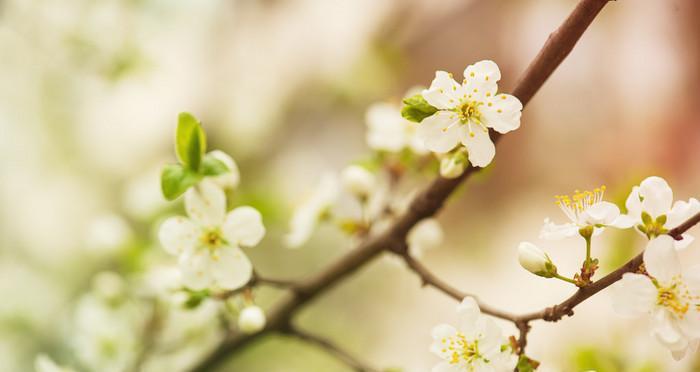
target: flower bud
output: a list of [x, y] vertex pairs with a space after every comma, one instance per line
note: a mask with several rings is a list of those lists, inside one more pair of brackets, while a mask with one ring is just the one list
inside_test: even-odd
[[426, 218], [417, 223], [409, 232], [407, 235], [407, 241], [411, 255], [415, 257], [421, 257], [424, 251], [437, 247], [442, 244], [444, 237], [443, 231], [437, 220], [433, 218]]
[[456, 178], [460, 176], [465, 170], [468, 164], [468, 159], [466, 153], [460, 149], [456, 152], [452, 154], [449, 154], [441, 159], [440, 166], [440, 176], [447, 178]]
[[243, 333], [250, 334], [256, 333], [262, 330], [265, 326], [266, 322], [266, 318], [265, 314], [261, 308], [255, 305], [251, 305], [244, 308], [241, 312], [239, 316], [238, 323], [239, 328]]
[[546, 253], [533, 244], [528, 242], [521, 242], [518, 247], [519, 261], [522, 267], [535, 274], [547, 278], [551, 278], [558, 272], [556, 267]]
[[351, 192], [360, 197], [366, 197], [371, 193], [375, 186], [376, 182], [375, 176], [365, 168], [357, 165], [351, 165], [342, 170], [342, 180], [345, 187]]

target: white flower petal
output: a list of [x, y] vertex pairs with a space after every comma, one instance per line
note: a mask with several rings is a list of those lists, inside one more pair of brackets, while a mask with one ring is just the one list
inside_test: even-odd
[[464, 72], [465, 83], [463, 84], [466, 92], [467, 93], [472, 95], [471, 99], [480, 100], [486, 97], [489, 92], [491, 97], [497, 93], [497, 82], [500, 80], [501, 76], [500, 70], [495, 62], [488, 60], [483, 60], [467, 67]]
[[431, 105], [441, 110], [450, 109], [456, 107], [460, 98], [464, 93], [462, 86], [455, 81], [450, 74], [444, 71], [436, 71], [435, 77], [431, 84], [430, 88], [422, 91], [422, 97]]
[[594, 204], [584, 211], [583, 215], [583, 219], [587, 224], [594, 225], [599, 224], [606, 225], [610, 224], [617, 219], [620, 214], [619, 208], [615, 204], [605, 201], [601, 201], [601, 202]]
[[265, 233], [265, 228], [262, 222], [262, 217], [259, 211], [254, 208], [247, 206], [242, 206], [235, 209], [228, 213], [222, 226], [222, 232], [229, 244], [248, 247], [257, 245], [263, 237]]
[[491, 318], [482, 317], [480, 320], [479, 329], [482, 336], [479, 342], [479, 347], [481, 351], [488, 355], [496, 354], [500, 352], [500, 347], [503, 341], [503, 336], [500, 328]]
[[627, 199], [625, 204], [627, 211], [627, 215], [636, 221], [641, 221], [642, 205], [639, 192], [639, 186], [634, 186]]
[[482, 115], [484, 124], [500, 133], [505, 133], [519, 128], [523, 107], [521, 102], [514, 96], [506, 94], [497, 94], [499, 95], [487, 98], [485, 104], [479, 107]]
[[652, 332], [660, 342], [667, 347], [672, 348], [685, 340], [685, 337], [677, 327], [671, 314], [667, 311], [663, 309], [659, 309], [653, 314], [652, 321]]
[[445, 153], [453, 149], [460, 141], [466, 130], [464, 125], [461, 124], [456, 114], [452, 112], [442, 111], [438, 112], [422, 121], [419, 126], [417, 131], [417, 135], [423, 142], [426, 148], [434, 152], [441, 153]]
[[226, 198], [222, 189], [213, 182], [205, 179], [195, 186], [189, 189], [185, 195], [185, 207], [189, 217], [196, 223], [202, 226], [211, 227], [219, 226], [223, 221], [226, 208]]
[[159, 239], [166, 252], [175, 255], [181, 254], [182, 252], [194, 249], [197, 243], [199, 229], [188, 219], [181, 216], [169, 218], [162, 223], [158, 233]]
[[657, 290], [650, 278], [644, 275], [632, 273], [627, 273], [623, 275], [622, 279], [612, 285], [612, 303], [614, 309], [619, 315], [629, 317], [638, 316], [646, 313], [650, 313], [654, 307], [657, 297]]
[[433, 343], [431, 344], [430, 351], [436, 355], [442, 357], [446, 356], [447, 353], [443, 352], [444, 347], [443, 340], [448, 339], [455, 335], [457, 331], [453, 326], [446, 324], [441, 324], [436, 326], [431, 330], [431, 334], [433, 339]]
[[457, 307], [457, 311], [459, 318], [459, 330], [465, 334], [470, 335], [474, 333], [477, 327], [477, 322], [481, 314], [478, 304], [474, 298], [470, 297], [465, 297], [461, 303]]
[[615, 220], [608, 224], [610, 226], [622, 229], [626, 229], [631, 227], [635, 225], [636, 221], [636, 220], [631, 217], [632, 216], [620, 214]]
[[639, 193], [642, 198], [642, 209], [655, 218], [670, 211], [673, 200], [673, 193], [667, 182], [662, 178], [655, 176], [644, 179], [639, 187]]
[[671, 209], [667, 215], [667, 220], [664, 226], [670, 229], [674, 228], [681, 224], [691, 217], [700, 212], [700, 201], [694, 198], [690, 198], [688, 202], [682, 201], [676, 201]]
[[544, 221], [544, 223], [539, 235], [539, 239], [552, 240], [559, 240], [577, 235], [578, 233], [579, 227], [573, 223], [557, 224], [553, 223], [550, 219], [546, 218]]
[[462, 372], [462, 370], [458, 365], [452, 364], [446, 361], [443, 361], [436, 365], [431, 369], [431, 372]]
[[700, 313], [694, 305], [691, 305], [691, 307], [686, 314], [684, 314], [683, 318], [678, 321], [680, 327], [684, 334], [692, 338], [696, 338], [700, 337]]
[[644, 253], [644, 262], [647, 272], [655, 278], [662, 284], [670, 283], [673, 277], [681, 273], [681, 267], [680, 262], [673, 244], [674, 239], [667, 235], [663, 235], [654, 239], [649, 242]]
[[215, 258], [211, 265], [212, 275], [219, 286], [225, 289], [233, 290], [241, 287], [248, 283], [252, 275], [253, 269], [251, 262], [245, 254], [237, 247], [229, 247], [225, 246], [217, 250]]
[[495, 155], [495, 146], [491, 139], [490, 139], [488, 131], [478, 126], [472, 125], [474, 131], [467, 133], [466, 127], [462, 136], [462, 143], [467, 148], [469, 160], [472, 165], [476, 167], [485, 167], [489, 165]]
[[184, 285], [189, 288], [195, 290], [201, 290], [210, 287], [212, 283], [212, 271], [211, 269], [212, 261], [208, 251], [204, 249], [200, 249], [192, 252], [186, 252], [180, 256], [179, 265], [181, 272], [181, 278]]
[[694, 340], [690, 342], [689, 342], [686, 347], [678, 349], [679, 350], [671, 350], [672, 358], [673, 356], [674, 360], [679, 361], [685, 357], [688, 353], [689, 351], [692, 355], [698, 351], [698, 347], [700, 343], [700, 340]]
[[692, 235], [686, 233], [681, 235], [682, 239], [680, 240], [675, 240], [674, 238], [674, 246], [676, 250], [682, 250], [688, 247], [695, 239]]

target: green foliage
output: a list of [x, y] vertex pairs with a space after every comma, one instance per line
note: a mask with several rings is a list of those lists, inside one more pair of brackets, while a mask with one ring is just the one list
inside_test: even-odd
[[192, 115], [188, 113], [181, 113], [178, 118], [178, 123], [175, 142], [175, 152], [181, 164], [166, 165], [161, 174], [161, 187], [164, 197], [168, 200], [173, 200], [183, 194], [186, 190], [200, 181], [203, 177], [220, 175], [230, 171], [225, 163], [209, 154], [205, 155], [206, 149], [206, 135], [198, 120]]
[[190, 187], [194, 185], [202, 179], [202, 175], [185, 168], [179, 164], [171, 164], [165, 166], [161, 175], [161, 187], [164, 197], [168, 200], [173, 200], [181, 195]]
[[408, 97], [403, 100], [404, 106], [401, 111], [402, 116], [410, 121], [416, 122], [420, 122], [424, 119], [432, 115], [438, 111], [438, 109], [430, 105], [423, 97], [420, 93], [413, 96]]
[[200, 173], [204, 176], [215, 176], [226, 173], [230, 171], [224, 162], [218, 159], [214, 158], [211, 154], [208, 154], [203, 158], [200, 169]]
[[518, 372], [531, 372], [536, 371], [540, 363], [536, 361], [531, 359], [524, 355], [520, 355], [516, 368]]
[[199, 122], [194, 116], [185, 112], [179, 114], [175, 143], [177, 157], [184, 166], [193, 171], [198, 171], [203, 156], [206, 150], [206, 135]]
[[211, 296], [208, 290], [204, 290], [198, 291], [186, 290], [189, 296], [183, 306], [187, 309], [192, 309], [196, 308], [206, 299]]

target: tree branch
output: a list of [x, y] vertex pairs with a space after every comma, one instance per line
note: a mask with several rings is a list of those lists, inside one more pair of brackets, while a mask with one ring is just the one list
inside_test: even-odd
[[379, 372], [379, 370], [369, 367], [330, 341], [297, 328], [292, 327], [284, 331], [285, 333], [317, 346], [326, 352], [333, 355], [339, 360], [357, 372]]
[[[573, 295], [561, 303], [534, 313], [524, 315], [517, 318], [517, 320], [528, 322], [534, 320], [557, 321], [566, 316], [572, 316], [574, 307], [621, 279], [624, 274], [638, 270], [643, 261], [643, 251], [622, 266], [621, 267], [589, 285], [578, 289]], [[700, 222], [700, 212], [667, 233], [676, 240], [680, 240], [683, 233]]]
[[[214, 352], [193, 368], [193, 371], [210, 371], [232, 352], [264, 333], [281, 329], [289, 324], [290, 319], [298, 310], [352, 273], [384, 250], [390, 250], [401, 253], [405, 246], [407, 232], [421, 220], [434, 215], [440, 210], [448, 196], [466, 179], [475, 172], [475, 168], [469, 167], [460, 177], [449, 179], [438, 177], [421, 193], [414, 198], [407, 211], [396, 220], [391, 227], [382, 233], [365, 239], [354, 249], [322, 271], [303, 282], [287, 297], [280, 301], [268, 314], [268, 325], [262, 332], [251, 336], [236, 336], [225, 341]], [[562, 61], [570, 52], [576, 43], [608, 0], [581, 0], [573, 11], [560, 27], [551, 35], [539, 53], [527, 69], [512, 93], [526, 105]], [[501, 136], [497, 133], [490, 133], [495, 143]]]

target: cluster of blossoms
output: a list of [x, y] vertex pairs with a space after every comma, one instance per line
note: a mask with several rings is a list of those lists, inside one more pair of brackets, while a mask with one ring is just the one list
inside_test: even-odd
[[586, 256], [580, 272], [569, 278], [561, 275], [548, 255], [532, 243], [522, 242], [518, 249], [521, 266], [534, 274], [547, 278], [556, 278], [584, 287], [592, 282], [591, 278], [597, 269], [598, 260], [591, 257], [591, 237], [600, 234], [606, 227], [633, 228], [649, 239], [643, 258], [643, 265], [637, 273], [626, 273], [621, 280], [613, 285], [614, 297], [614, 308], [623, 315], [630, 316], [648, 314], [651, 318], [653, 336], [671, 351], [674, 358], [682, 358], [688, 350], [697, 348], [700, 337], [700, 266], [683, 269], [677, 252], [687, 247], [694, 240], [691, 235], [685, 234], [675, 239], [666, 234], [700, 211], [700, 202], [694, 198], [684, 201], [673, 202], [673, 193], [667, 182], [659, 177], [653, 176], [647, 178], [632, 189], [626, 201], [627, 214], [622, 214], [616, 205], [603, 200], [605, 186], [591, 191], [577, 192], [572, 196], [556, 196], [557, 203], [570, 221], [563, 224], [556, 224], [546, 218], [539, 238], [554, 240], [580, 235], [586, 242]]

